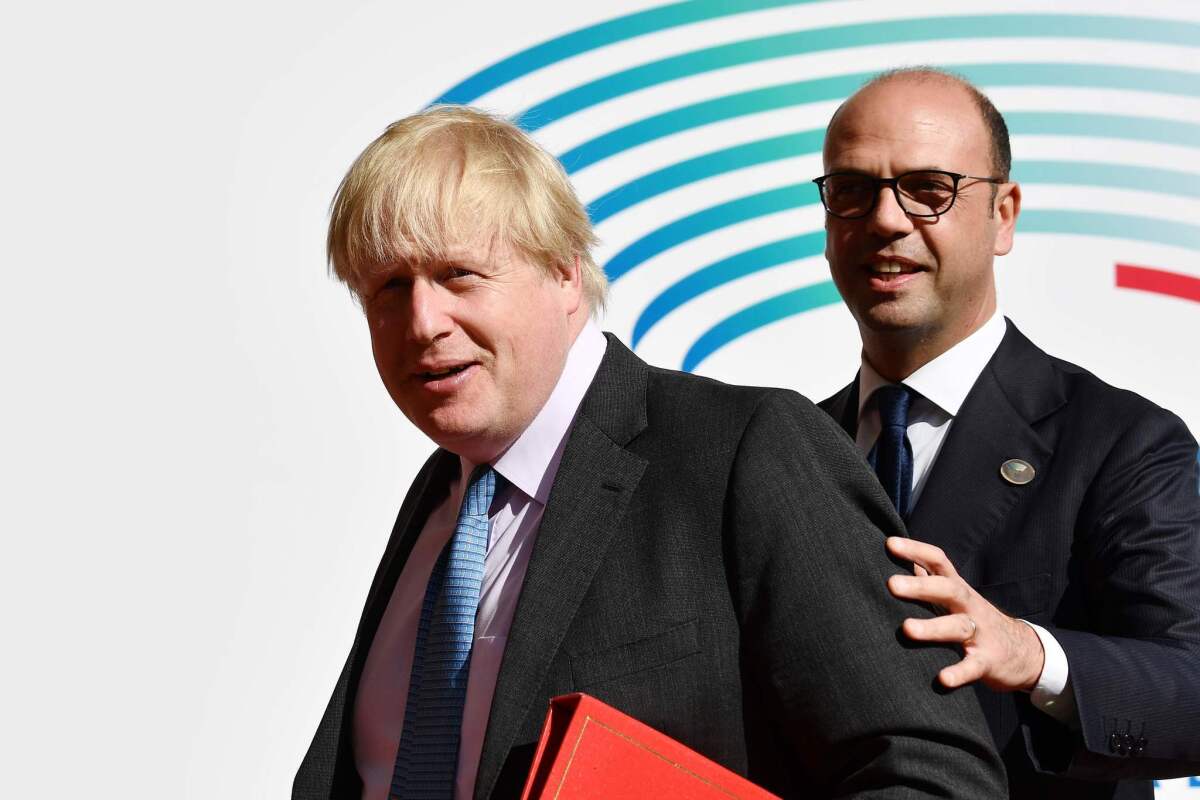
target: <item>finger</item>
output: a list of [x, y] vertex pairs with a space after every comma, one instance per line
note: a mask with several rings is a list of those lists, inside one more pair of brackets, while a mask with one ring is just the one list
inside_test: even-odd
[[886, 541], [886, 545], [890, 553], [900, 558], [911, 561], [921, 566], [930, 573], [951, 576], [957, 576], [956, 570], [942, 549], [934, 545], [912, 539], [901, 537], [889, 537]]
[[920, 565], [914, 562], [913, 567], [913, 572], [915, 576], [920, 577], [925, 577], [930, 575], [929, 571]]
[[946, 688], [954, 689], [977, 681], [983, 677], [985, 670], [982, 659], [975, 655], [968, 655], [961, 661], [945, 668], [939, 672], [938, 679]]
[[908, 618], [903, 624], [902, 628], [906, 636], [913, 640], [922, 641], [964, 643], [972, 639], [976, 631], [976, 626], [968, 615], [959, 613], [928, 619]]
[[970, 588], [960, 578], [935, 575], [920, 577], [901, 575], [894, 575], [888, 578], [888, 590], [897, 598], [921, 601], [942, 606], [953, 613], [966, 612], [971, 598]]

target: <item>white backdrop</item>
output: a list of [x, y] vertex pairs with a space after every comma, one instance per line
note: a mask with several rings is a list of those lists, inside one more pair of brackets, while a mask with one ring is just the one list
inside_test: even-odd
[[[365, 327], [346, 293], [326, 277], [322, 251], [328, 201], [353, 156], [389, 122], [423, 106], [462, 79], [531, 45], [651, 5], [627, 0], [591, 10], [565, 3], [215, 2], [192, 6], [128, 1], [9, 8], [0, 38], [4, 86], [2, 217], [5, 235], [3, 325], [3, 604], [6, 628], [3, 797], [284, 797], [346, 654], [367, 586], [408, 482], [431, 448], [391, 405], [373, 370]], [[538, 128], [537, 137], [558, 154], [637, 119], [727, 93], [908, 63], [1109, 63], [1128, 69], [1097, 83], [1056, 84], [1054, 71], [987, 87], [1003, 111], [1027, 115], [1028, 126], [1014, 129], [1015, 159], [1049, 165], [1026, 186], [1026, 209], [1149, 216], [1178, 224], [1113, 239], [1042, 216], [1045, 233], [1019, 232], [1016, 252], [1000, 264], [1001, 306], [1043, 347], [1170, 407], [1200, 431], [1195, 345], [1200, 303], [1114, 287], [1113, 264], [1127, 261], [1200, 277], [1197, 193], [1200, 99], [1164, 72], [1200, 73], [1200, 37], [1189, 38], [1200, 12], [1189, 2], [1147, 2], [1135, 9], [1141, 17], [1181, 21], [1179, 41], [1137, 37], [1023, 35], [847, 44], [831, 52], [798, 52], [663, 80], [582, 107]], [[900, 19], [892, 3], [831, 1], [731, 16], [625, 39], [498, 85], [478, 102], [514, 115], [590, 79], [677, 53], [772, 33]], [[792, 386], [818, 399], [851, 378], [858, 348], [852, 321], [838, 304], [766, 323], [716, 350], [695, 368], [726, 380]], [[616, 282], [607, 326], [628, 340], [650, 300], [698, 269], [763, 243], [820, 229], [811, 196], [803, 203], [711, 226], [645, 257]], [[837, 101], [829, 96], [726, 119], [630, 147], [572, 174], [586, 203], [650, 171], [718, 149], [822, 126]], [[817, 157], [801, 154], [687, 182], [600, 222], [602, 261], [616, 257], [656, 228], [732, 199], [804, 181], [820, 173]], [[644, 358], [673, 368], [720, 321], [763, 300], [826, 280], [820, 256], [804, 256], [736, 277], [670, 310], [637, 344]], [[1103, 187], [1053, 177], [1065, 161], [1169, 170], [1180, 188], [1121, 185], [1119, 170]], [[1036, 115], [1044, 112], [1131, 116], [1144, 135], [1076, 136]], [[1131, 14], [1121, 2], [972, 3], [971, 13]], [[928, 18], [961, 13], [960, 4], [935, 0], [919, 11]], [[1160, 797], [1200, 796], [1183, 781], [1170, 781]]]

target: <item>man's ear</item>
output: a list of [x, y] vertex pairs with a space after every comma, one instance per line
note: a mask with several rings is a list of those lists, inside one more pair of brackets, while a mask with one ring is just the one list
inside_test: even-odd
[[996, 198], [994, 212], [998, 218], [998, 222], [994, 244], [994, 255], [1000, 256], [1005, 255], [1012, 249], [1014, 232], [1018, 216], [1020, 211], [1021, 193], [1019, 185], [1015, 183], [1001, 185]]
[[563, 294], [564, 306], [567, 315], [573, 315], [578, 311], [582, 303], [583, 294], [582, 285], [582, 270], [580, 258], [577, 254], [569, 262], [556, 266], [556, 275], [559, 287]]

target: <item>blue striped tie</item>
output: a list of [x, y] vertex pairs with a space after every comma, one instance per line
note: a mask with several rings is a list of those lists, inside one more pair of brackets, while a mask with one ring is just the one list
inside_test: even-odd
[[905, 386], [897, 384], [881, 386], [875, 393], [881, 424], [881, 429], [875, 445], [868, 455], [868, 460], [901, 518], [906, 520], [911, 509], [911, 497], [913, 482], [913, 457], [911, 445], [907, 436], [908, 414], [913, 392]]
[[488, 513], [495, 490], [496, 474], [489, 465], [482, 465], [472, 472], [453, 536], [438, 558], [427, 586], [418, 627], [404, 722], [391, 783], [391, 797], [407, 800], [449, 800], [453, 799], [464, 702], [466, 693], [476, 613], [481, 590], [488, 539]]

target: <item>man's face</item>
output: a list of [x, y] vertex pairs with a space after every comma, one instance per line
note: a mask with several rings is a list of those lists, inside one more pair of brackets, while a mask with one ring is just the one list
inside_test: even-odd
[[492, 460], [511, 444], [530, 423], [547, 400], [563, 369], [582, 309], [578, 265], [551, 273], [529, 262], [502, 242], [485, 239], [450, 247], [445, 262], [430, 264], [395, 263], [380, 270], [361, 288], [377, 369], [393, 400], [411, 422], [441, 446], [476, 463]]
[[[826, 215], [826, 255], [835, 283], [865, 337], [914, 336], [941, 351], [965, 337], [990, 317], [996, 307], [992, 259], [1009, 251], [1020, 197], [1014, 184], [1001, 185], [992, 210], [992, 184], [962, 179], [954, 206], [938, 218], [909, 217], [898, 205], [890, 188], [882, 186], [874, 209], [864, 218], [848, 220]], [[962, 88], [948, 82], [898, 79], [866, 89], [843, 107], [826, 138], [824, 156], [825, 172], [855, 172], [890, 178], [912, 170], [935, 169], [976, 176], [993, 176], [989, 137], [973, 99]]]

